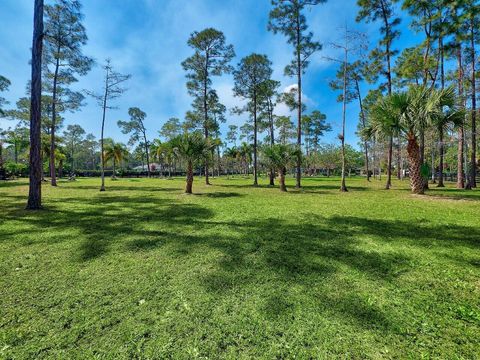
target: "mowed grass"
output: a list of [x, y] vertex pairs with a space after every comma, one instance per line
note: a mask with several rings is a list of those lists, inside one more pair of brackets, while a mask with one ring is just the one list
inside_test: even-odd
[[283, 194], [269, 186], [251, 187], [251, 179], [212, 179], [213, 186], [205, 186], [202, 179], [195, 178], [193, 196], [182, 195], [185, 180], [141, 179], [107, 180], [107, 192], [99, 193], [99, 179], [79, 179], [75, 182], [60, 182], [58, 189], [43, 185], [45, 210], [33, 213], [23, 210], [28, 188], [25, 180], [0, 184], [0, 358], [11, 359], [133, 359], [207, 359], [247, 359], [416, 358], [475, 359], [480, 358], [480, 191], [466, 192], [448, 188], [444, 190], [433, 189], [425, 196], [410, 196], [407, 182], [396, 182], [392, 191], [383, 190], [383, 182], [348, 179], [350, 193], [340, 194], [338, 179], [314, 178], [304, 180], [304, 189]]

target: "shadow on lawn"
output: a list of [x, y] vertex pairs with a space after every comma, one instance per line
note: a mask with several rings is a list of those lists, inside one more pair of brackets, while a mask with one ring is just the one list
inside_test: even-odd
[[[114, 194], [89, 198], [50, 199], [49, 210], [33, 213], [7, 207], [3, 218], [25, 224], [31, 233], [25, 245], [42, 241], [49, 243], [82, 240], [73, 256], [75, 261], [85, 262], [97, 260], [111, 251], [119, 252], [162, 251], [181, 262], [199, 254], [210, 257], [211, 266], [191, 281], [196, 281], [215, 297], [222, 297], [243, 288], [250, 289], [265, 286], [275, 286], [276, 293], [266, 298], [263, 306], [265, 317], [273, 320], [290, 314], [295, 304], [294, 296], [289, 294], [291, 288], [301, 286], [303, 292], [313, 300], [318, 309], [349, 321], [355, 321], [360, 327], [382, 331], [397, 331], [399, 325], [378, 306], [370, 303], [355, 290], [355, 283], [351, 284], [351, 291], [332, 294], [325, 286], [325, 280], [337, 273], [346, 271], [381, 284], [394, 284], [399, 276], [413, 269], [414, 261], [403, 252], [393, 250], [365, 250], [361, 248], [362, 237], [373, 237], [375, 241], [392, 243], [399, 242], [428, 251], [466, 247], [478, 249], [480, 245], [480, 230], [474, 227], [452, 226], [434, 227], [420, 221], [392, 221], [345, 216], [324, 217], [307, 213], [299, 223], [275, 218], [222, 221], [215, 220], [215, 212], [205, 207], [172, 199], [131, 197]], [[40, 231], [45, 235], [37, 240], [33, 233]], [[21, 226], [16, 235], [24, 235], [25, 227]], [[236, 197], [237, 193], [224, 193], [228, 197]], [[18, 197], [10, 197], [7, 201], [16, 201]], [[70, 207], [66, 209], [62, 202], [68, 203]], [[464, 266], [474, 266], [466, 261]], [[8, 241], [9, 235], [0, 241]], [[66, 235], [60, 239], [58, 233]]]
[[452, 188], [434, 188], [426, 192], [425, 196], [433, 200], [437, 199], [444, 200], [449, 200], [470, 201], [480, 201], [480, 190], [464, 190]]
[[[322, 184], [321, 183], [318, 185], [303, 185], [302, 188], [297, 190], [294, 186], [287, 186], [289, 192], [297, 194], [306, 193], [329, 194], [338, 194], [330, 190], [340, 190], [340, 185]], [[224, 184], [214, 185], [217, 187], [225, 188], [248, 189], [256, 188], [257, 189], [276, 189], [278, 192], [278, 183], [275, 184], [277, 185], [273, 186], [266, 184], [260, 184], [256, 186], [252, 184]], [[361, 191], [374, 190], [367, 187], [355, 185], [349, 185], [348, 188], [353, 191]]]
[[28, 181], [22, 181], [4, 180], [0, 180], [0, 190], [2, 190], [2, 188], [10, 188], [15, 187], [28, 186]]

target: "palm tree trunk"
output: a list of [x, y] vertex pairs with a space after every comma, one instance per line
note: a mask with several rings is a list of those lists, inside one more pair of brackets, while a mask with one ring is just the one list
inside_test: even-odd
[[424, 180], [421, 175], [421, 168], [420, 149], [415, 135], [410, 133], [408, 136], [408, 143], [407, 148], [408, 158], [410, 170], [410, 177], [412, 193], [417, 194], [424, 194]]
[[286, 168], [284, 167], [279, 170], [279, 188], [281, 192], [287, 192], [287, 190], [285, 182]]
[[187, 168], [187, 173], [186, 184], [185, 193], [188, 194], [192, 194], [193, 178], [194, 180], [193, 169], [193, 165], [191, 161], [188, 161]]

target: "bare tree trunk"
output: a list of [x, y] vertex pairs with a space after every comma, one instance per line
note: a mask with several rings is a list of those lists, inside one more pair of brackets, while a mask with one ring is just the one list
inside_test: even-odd
[[[391, 43], [390, 26], [388, 19], [387, 10], [383, 1], [381, 3], [382, 13], [386, 35], [385, 50], [386, 54], [387, 70], [387, 78], [388, 94], [391, 95], [392, 93], [392, 83], [391, 66], [391, 62], [390, 41]], [[393, 144], [393, 134], [389, 140], [388, 159], [387, 180], [386, 189], [391, 189], [392, 166]]]
[[391, 188], [392, 167], [393, 149], [393, 136], [394, 135], [390, 136], [388, 147], [387, 176], [387, 180], [386, 187], [385, 187], [387, 190]]
[[[208, 105], [207, 101], [208, 91], [207, 86], [208, 88], [208, 68], [207, 66], [205, 70], [204, 91], [204, 128], [205, 138], [207, 141], [209, 136], [208, 121]], [[208, 156], [206, 156], [205, 161], [205, 181], [206, 185], [211, 185], [209, 179], [209, 167], [208, 160], [209, 162]], [[207, 53], [206, 60], [208, 64], [209, 59]]]
[[[343, 78], [343, 100], [342, 123], [341, 145], [342, 151], [342, 160], [341, 181], [341, 185], [340, 192], [347, 192], [348, 190], [346, 186], [346, 168], [345, 145], [345, 131], [346, 121], [347, 87], [347, 75], [348, 55], [347, 44], [345, 50], [345, 56]], [[346, 36], [347, 39], [347, 33]]]
[[287, 192], [287, 190], [285, 182], [286, 168], [284, 167], [279, 170], [279, 187], [281, 192]]
[[[363, 106], [363, 102], [360, 90], [359, 83], [357, 79], [355, 79], [355, 83], [360, 109], [360, 114], [362, 122], [362, 127], [364, 128], [366, 127], [366, 123], [365, 114]], [[366, 139], [364, 142], [365, 168], [365, 169], [367, 177], [367, 181], [370, 181], [369, 159], [368, 152], [368, 143]]]
[[[270, 144], [272, 147], [275, 143], [274, 123], [273, 122], [273, 106], [270, 100], [269, 99], [268, 105], [269, 103], [269, 120], [270, 140]], [[269, 185], [274, 187], [275, 183], [275, 170], [272, 166], [272, 168], [270, 168], [269, 177]]]
[[256, 100], [257, 102], [256, 95], [256, 91], [254, 91], [253, 101], [254, 103], [253, 115], [254, 119], [254, 144], [253, 148], [254, 152], [254, 160], [253, 158], [254, 164], [254, 181], [253, 185], [258, 187], [258, 179], [257, 158], [257, 105]]
[[443, 129], [440, 129], [439, 138], [439, 143], [440, 141], [439, 148], [439, 179], [437, 187], [444, 187], [444, 150], [444, 138]]
[[100, 143], [101, 141], [101, 186], [100, 190], [101, 192], [105, 191], [105, 165], [104, 142], [104, 129], [105, 125], [106, 113], [108, 93], [109, 70], [107, 67], [106, 71], [105, 86], [105, 90], [103, 102], [103, 113], [102, 117], [101, 136]]
[[297, 69], [298, 103], [298, 107], [297, 118], [298, 116], [297, 125], [297, 145], [299, 153], [298, 154], [296, 168], [296, 188], [301, 188], [301, 142], [302, 134], [301, 130], [302, 110], [302, 69], [300, 48], [300, 44], [301, 40], [300, 37], [301, 33], [300, 26], [300, 14], [298, 10], [297, 14], [296, 33], [296, 41]]
[[193, 181], [194, 177], [193, 172], [193, 165], [191, 161], [188, 161], [187, 168], [187, 173], [186, 184], [185, 193], [188, 194], [192, 194]]
[[[462, 189], [465, 187], [464, 169], [463, 165], [464, 157], [464, 124], [462, 123], [458, 130], [458, 141], [457, 164], [457, 188]], [[462, 48], [460, 44], [457, 50], [458, 72], [458, 91], [460, 98], [463, 98], [463, 83], [462, 52]], [[462, 99], [461, 101], [462, 108], [464, 103]]]
[[28, 200], [26, 208], [32, 210], [41, 209], [42, 205], [41, 189], [42, 175], [41, 142], [41, 100], [42, 84], [41, 80], [42, 74], [42, 62], [43, 34], [44, 30], [43, 19], [44, 0], [35, 0], [34, 7], [34, 23], [32, 47], [31, 76], [31, 98], [30, 121], [30, 156], [29, 160], [30, 164], [29, 177], [29, 191]]
[[400, 136], [397, 136], [396, 153], [397, 171], [397, 179], [400, 180], [401, 180], [401, 141]]
[[471, 59], [472, 63], [471, 80], [472, 84], [471, 101], [472, 106], [471, 127], [471, 150], [470, 169], [470, 173], [469, 188], [477, 188], [476, 179], [476, 149], [477, 145], [476, 140], [476, 118], [477, 114], [476, 103], [476, 68], [475, 35], [475, 18], [472, 13], [470, 23]]
[[[146, 159], [147, 163], [147, 175], [149, 179], [151, 177], [150, 164], [149, 153], [148, 144], [145, 131], [143, 132], [145, 148]], [[143, 124], [142, 125], [143, 127]]]
[[[57, 84], [59, 68], [59, 60], [57, 57], [56, 62], [54, 76], [53, 81], [52, 104], [51, 132], [50, 155], [50, 166], [51, 186], [57, 186], [56, 178], [55, 155], [55, 142], [56, 112], [57, 90]], [[60, 49], [56, 50], [59, 52]]]

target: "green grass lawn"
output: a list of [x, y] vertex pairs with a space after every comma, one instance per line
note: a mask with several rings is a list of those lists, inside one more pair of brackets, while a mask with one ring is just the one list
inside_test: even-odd
[[99, 179], [79, 179], [75, 182], [60, 182], [57, 189], [44, 184], [44, 211], [25, 212], [27, 181], [0, 183], [0, 358], [11, 359], [120, 359], [319, 358], [415, 358], [480, 359], [480, 191], [466, 192], [451, 188], [429, 191], [426, 196], [410, 196], [407, 182], [394, 183], [394, 190], [383, 191], [383, 182], [348, 179], [350, 193], [340, 194], [338, 179], [305, 179], [304, 189], [283, 194], [276, 188], [250, 186], [251, 179], [213, 179], [213, 186], [207, 187], [196, 177], [193, 196], [182, 195], [184, 179], [127, 179], [107, 182], [107, 192], [99, 193]]

